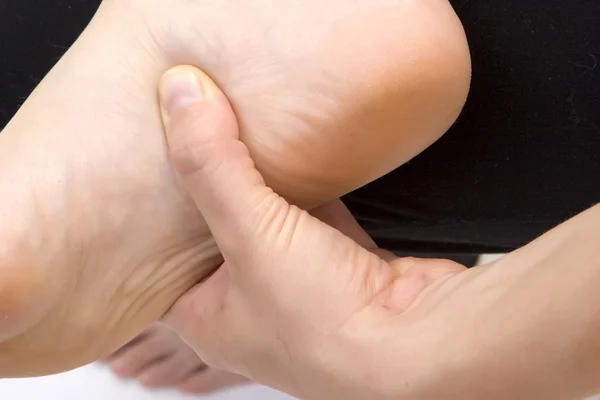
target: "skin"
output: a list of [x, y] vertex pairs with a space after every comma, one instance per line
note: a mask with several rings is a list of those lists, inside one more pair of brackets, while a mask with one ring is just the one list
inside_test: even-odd
[[176, 332], [160, 323], [155, 323], [132, 341], [109, 356], [105, 361], [116, 375], [124, 379], [135, 379], [146, 388], [153, 389], [160, 389], [174, 387], [183, 393], [198, 394], [207, 394], [240, 385], [252, 383], [247, 378], [231, 373], [210, 368], [203, 363], [193, 349], [188, 346], [179, 336]]
[[181, 89], [172, 78], [182, 72], [177, 69], [166, 74], [161, 85], [165, 119], [170, 157], [223, 252], [225, 262], [212, 276], [184, 295], [171, 310], [166, 319], [210, 366], [238, 373], [303, 399], [351, 400], [518, 399], [567, 400], [585, 398], [600, 391], [600, 290], [600, 206], [593, 207], [497, 262], [470, 270], [447, 260], [400, 259], [376, 247], [339, 200], [309, 213], [289, 203], [266, 185], [247, 148], [241, 141], [237, 122], [227, 98], [209, 78], [198, 72], [196, 96], [177, 101]]
[[333, 0], [324, 5], [321, 1], [221, 0], [105, 0], [89, 27], [34, 92], [0, 136], [0, 317], [0, 376], [30, 376], [61, 372], [104, 357], [129, 341], [164, 314], [179, 297], [213, 271], [223, 259], [207, 225], [169, 162], [155, 87], [162, 74], [172, 66], [183, 64], [200, 66], [223, 87], [239, 117], [242, 138], [273, 189], [304, 208], [331, 200], [401, 165], [439, 138], [456, 118], [467, 96], [471, 64], [462, 27], [446, 0]]

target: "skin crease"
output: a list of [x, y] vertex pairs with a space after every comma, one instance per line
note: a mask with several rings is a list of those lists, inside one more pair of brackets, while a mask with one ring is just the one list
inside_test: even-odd
[[307, 208], [340, 196], [406, 162], [440, 137], [457, 117], [468, 93], [470, 70], [468, 47], [460, 24], [447, 0], [332, 1], [324, 5], [316, 1], [216, 1], [105, 0], [94, 20], [71, 49], [42, 82], [0, 136], [0, 288], [1, 310], [5, 318], [0, 320], [0, 376], [28, 376], [48, 374], [71, 369], [108, 355], [163, 315], [178, 297], [208, 275], [222, 260], [214, 239], [168, 160], [156, 89], [160, 76], [173, 65], [186, 64], [201, 66], [224, 89], [239, 118], [243, 138], [268, 182], [278, 193]]
[[382, 256], [339, 200], [324, 206], [326, 219], [294, 206], [268, 188], [240, 138], [236, 118], [226, 98], [206, 75], [197, 73], [204, 94], [193, 99], [191, 88], [183, 92], [188, 96], [185, 102], [172, 101], [183, 88], [180, 78], [188, 72], [177, 67], [164, 75], [159, 89], [164, 99], [169, 156], [223, 251], [224, 263], [215, 273], [181, 297], [165, 318], [209, 366], [241, 374], [302, 399], [499, 399], [580, 399], [599, 392], [600, 365], [598, 331], [600, 324], [600, 249], [597, 244], [600, 227], [600, 206], [596, 206], [562, 224], [526, 246], [489, 265], [468, 269], [446, 260], [421, 260]]

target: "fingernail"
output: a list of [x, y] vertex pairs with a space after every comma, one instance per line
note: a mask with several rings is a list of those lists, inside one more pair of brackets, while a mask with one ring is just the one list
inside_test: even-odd
[[175, 69], [168, 72], [162, 77], [160, 85], [160, 91], [162, 107], [169, 117], [181, 109], [200, 102], [204, 99], [204, 92], [198, 78], [193, 72], [182, 69]]

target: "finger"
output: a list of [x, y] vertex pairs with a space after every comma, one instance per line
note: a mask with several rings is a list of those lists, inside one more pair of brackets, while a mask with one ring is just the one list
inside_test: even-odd
[[186, 380], [179, 385], [178, 388], [181, 392], [193, 394], [206, 394], [235, 387], [244, 384], [249, 384], [252, 382], [244, 377], [234, 374], [210, 368], [196, 371], [188, 376]]
[[257, 212], [286, 205], [284, 201], [267, 188], [261, 176], [256, 169], [247, 148], [239, 139], [239, 132], [236, 117], [226, 97], [210, 78], [194, 67], [175, 67], [163, 76], [160, 86], [162, 111], [171, 161], [179, 172], [187, 189], [206, 220], [220, 246], [247, 244], [251, 237], [250, 232], [257, 229], [253, 222], [260, 219], [256, 217]]
[[349, 210], [342, 201], [338, 199], [314, 209], [309, 213], [321, 221], [327, 224], [354, 241], [362, 247], [375, 254], [385, 261], [390, 262], [399, 258], [390, 251], [381, 249], [371, 237], [359, 224]]
[[378, 247], [371, 237], [370, 237], [358, 223], [349, 210], [342, 201], [339, 199], [318, 207], [309, 212], [311, 215], [329, 225], [355, 241], [358, 244], [367, 249], [375, 249]]

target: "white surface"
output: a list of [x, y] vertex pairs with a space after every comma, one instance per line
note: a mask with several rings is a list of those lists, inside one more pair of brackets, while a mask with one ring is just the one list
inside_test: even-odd
[[[64, 374], [41, 378], [16, 380], [0, 380], [0, 400], [189, 400], [193, 399], [200, 400], [295, 400], [290, 397], [267, 388], [256, 386], [246, 386], [209, 396], [197, 396], [185, 395], [172, 391], [149, 391], [142, 388], [134, 382], [127, 382], [117, 379], [107, 368], [100, 365], [92, 365]], [[501, 257], [500, 255], [486, 255], [479, 261], [483, 263], [491, 262]]]
[[107, 368], [97, 365], [91, 365], [65, 374], [33, 379], [11, 380], [0, 380], [0, 400], [7, 400], [189, 400], [193, 399], [198, 400], [294, 400], [293, 398], [260, 386], [249, 386], [231, 390], [210, 396], [190, 396], [171, 391], [147, 391], [132, 382], [124, 382], [115, 378]]
[[149, 391], [142, 388], [134, 382], [124, 382], [115, 378], [107, 368], [100, 365], [91, 365], [65, 374], [33, 379], [11, 380], [0, 380], [0, 400], [7, 400], [188, 400], [192, 399], [211, 400], [293, 400], [292, 398], [272, 390], [258, 386], [247, 386], [210, 396], [195, 396], [185, 395], [172, 391]]

